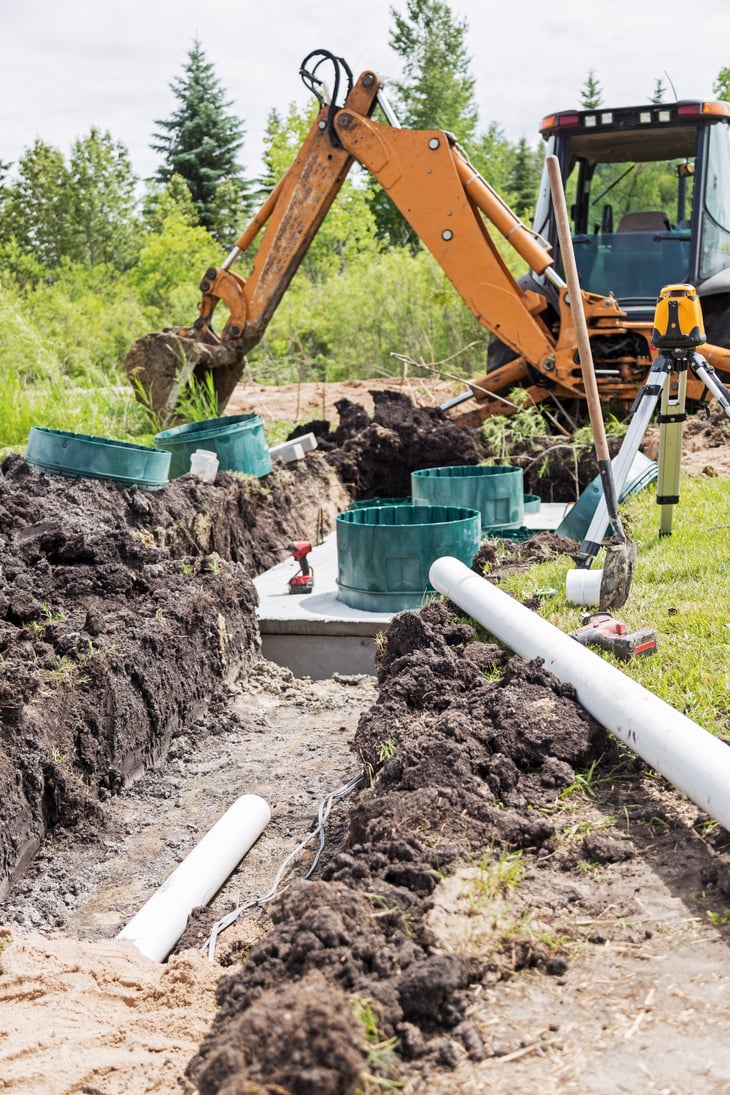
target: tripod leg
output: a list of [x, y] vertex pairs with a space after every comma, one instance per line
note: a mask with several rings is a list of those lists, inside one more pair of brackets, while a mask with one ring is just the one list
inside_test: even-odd
[[670, 385], [665, 388], [662, 394], [659, 422], [660, 428], [659, 466], [656, 502], [661, 506], [659, 536], [671, 535], [672, 527], [673, 507], [679, 500], [679, 486], [683, 428], [686, 417], [686, 401], [687, 371], [685, 367], [678, 374], [677, 393], [672, 393]]
[[[647, 378], [647, 382], [638, 395], [633, 408], [633, 417], [618, 454], [612, 462], [613, 472], [617, 494], [620, 495], [658, 401], [663, 392], [671, 371], [671, 366], [667, 359], [660, 355], [656, 360]], [[609, 525], [609, 518], [605, 499], [602, 493], [577, 557], [579, 568], [589, 568], [601, 545]]]
[[690, 366], [695, 374], [702, 380], [705, 386], [714, 396], [730, 418], [730, 392], [722, 383], [717, 376], [715, 369], [700, 355], [695, 353], [690, 361]]

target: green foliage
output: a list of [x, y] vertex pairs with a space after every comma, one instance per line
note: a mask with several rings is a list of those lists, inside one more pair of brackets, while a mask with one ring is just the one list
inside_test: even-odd
[[361, 1075], [357, 1090], [357, 1095], [373, 1095], [377, 1092], [402, 1090], [404, 1084], [399, 1078], [399, 1061], [396, 1050], [399, 1043], [396, 1037], [385, 1039], [380, 1032], [377, 1015], [370, 1000], [366, 998], [357, 998], [353, 1004], [354, 1017], [363, 1025], [363, 1034], [367, 1055], [366, 1071]]
[[580, 94], [580, 101], [582, 109], [594, 109], [600, 107], [603, 103], [603, 90], [595, 74], [595, 70], [591, 68], [588, 73]]
[[88, 136], [75, 142], [68, 167], [60, 152], [39, 140], [20, 159], [15, 180], [5, 188], [0, 216], [0, 245], [5, 253], [13, 253], [26, 264], [14, 267], [21, 283], [28, 282], [28, 262], [47, 270], [54, 270], [66, 261], [79, 262], [91, 266], [108, 264], [122, 270], [130, 267], [136, 259], [140, 238], [140, 227], [137, 219], [135, 189], [137, 181], [132, 172], [126, 148], [92, 127]]
[[516, 146], [506, 181], [512, 207], [518, 216], [530, 220], [533, 213], [540, 180], [543, 160], [542, 148], [531, 149], [523, 136]]
[[132, 171], [128, 153], [125, 147], [112, 139], [111, 135], [92, 128], [88, 136], [74, 143], [69, 168], [69, 248], [67, 257], [90, 266], [107, 265], [123, 270], [133, 265], [139, 251], [141, 228], [137, 216], [136, 186], [137, 180]]
[[449, 5], [441, 0], [406, 0], [406, 12], [404, 16], [391, 8], [394, 24], [388, 44], [403, 61], [403, 78], [393, 84], [401, 111], [400, 123], [416, 129], [441, 129], [456, 133], [460, 140], [468, 143], [476, 136], [477, 114], [474, 98], [475, 81], [470, 72], [471, 60], [467, 52], [465, 41], [468, 25], [466, 21], [455, 18]]
[[656, 78], [654, 88], [650, 101], [652, 103], [658, 105], [666, 101], [667, 90], [665, 85], [661, 78]]
[[[478, 116], [474, 97], [475, 81], [470, 71], [471, 62], [466, 49], [467, 21], [455, 18], [448, 4], [439, 0], [407, 0], [404, 15], [391, 8], [394, 26], [388, 43], [403, 62], [403, 76], [392, 83], [395, 107], [402, 125], [416, 129], [437, 129], [449, 131], [467, 148], [475, 142]], [[417, 238], [400, 213], [382, 192], [375, 191], [371, 203], [380, 239], [394, 246], [417, 246]]]
[[175, 416], [183, 418], [186, 422], [198, 422], [218, 417], [220, 411], [212, 372], [207, 372], [201, 380], [192, 377], [189, 383], [180, 391], [175, 408]]
[[725, 101], [730, 101], [730, 67], [723, 67], [720, 71], [712, 86], [713, 94], [719, 99]]
[[149, 181], [143, 205], [145, 226], [149, 232], [163, 232], [165, 221], [170, 217], [174, 217], [190, 227], [199, 225], [199, 218], [188, 186], [184, 178], [179, 173], [173, 173], [167, 185]]
[[148, 322], [139, 297], [128, 278], [109, 267], [98, 266], [91, 269], [81, 264], [65, 261], [54, 273], [53, 278], [39, 284], [25, 294], [24, 305], [31, 323], [43, 336], [44, 344], [55, 348], [64, 376], [80, 383], [104, 384], [111, 380], [118, 364], [123, 361], [132, 340], [145, 332]]
[[48, 268], [57, 266], [70, 249], [70, 195], [69, 172], [61, 152], [40, 140], [36, 140], [34, 144], [19, 160], [15, 180], [5, 190], [0, 221], [0, 237], [4, 244], [14, 241], [19, 253], [32, 256], [33, 260]]
[[200, 296], [199, 283], [208, 266], [220, 263], [223, 257], [218, 246], [205, 228], [188, 224], [183, 213], [175, 211], [165, 219], [160, 232], [148, 234], [141, 250], [136, 268], [130, 275], [130, 283], [138, 293], [141, 306], [149, 313], [153, 328], [165, 326], [190, 325], [195, 317]]
[[484, 371], [487, 336], [431, 257], [422, 252], [413, 254], [406, 249], [395, 249], [372, 259], [355, 259], [341, 272], [336, 272], [316, 285], [306, 278], [295, 278], [260, 345], [249, 355], [250, 368], [260, 381], [283, 383], [298, 380], [337, 380], [349, 378], [396, 375], [401, 369], [392, 355], [401, 354], [416, 362], [436, 363], [459, 353], [458, 364], [461, 372]]
[[214, 203], [220, 183], [239, 178], [242, 170], [236, 157], [243, 144], [244, 135], [241, 121], [229, 112], [231, 106], [210, 62], [206, 58], [201, 43], [196, 39], [189, 51], [182, 75], [175, 78], [170, 85], [178, 105], [169, 118], [155, 121], [159, 128], [150, 147], [162, 156], [163, 162], [156, 175], [157, 181], [166, 184], [176, 172], [187, 182], [201, 225], [212, 230], [214, 226]]
[[[472, 161], [478, 165], [482, 165], [482, 173], [493, 188], [510, 204], [514, 204], [514, 199], [510, 191], [510, 179], [514, 172], [514, 146], [507, 140], [501, 127], [495, 122], [491, 122], [486, 132], [478, 137], [473, 144]], [[537, 191], [536, 187], [531, 199], [534, 202]]]
[[120, 387], [119, 380], [111, 371], [97, 368], [72, 377], [61, 332], [50, 333], [44, 316], [37, 322], [27, 302], [16, 288], [0, 286], [0, 453], [22, 449], [25, 445], [31, 426], [37, 426], [126, 439], [135, 437], [144, 430], [144, 417], [127, 385]]
[[539, 407], [533, 404], [528, 394], [523, 389], [515, 389], [509, 393], [510, 402], [520, 408], [510, 415], [495, 415], [485, 420], [482, 426], [482, 435], [493, 459], [499, 463], [507, 462], [511, 449], [517, 446], [521, 446], [528, 440], [549, 435], [549, 429]]
[[495, 849], [491, 846], [475, 866], [475, 873], [470, 886], [469, 900], [472, 905], [492, 905], [498, 898], [519, 885], [525, 874], [524, 855], [521, 850], [513, 852], [506, 851], [495, 857]]

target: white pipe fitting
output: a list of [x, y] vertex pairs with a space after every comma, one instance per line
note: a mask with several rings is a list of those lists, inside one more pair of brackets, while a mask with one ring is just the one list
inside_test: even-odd
[[730, 747], [582, 645], [472, 571], [456, 558], [441, 557], [430, 567], [430, 580], [433, 586], [486, 628], [495, 637], [526, 660], [542, 657], [546, 668], [562, 681], [573, 684], [580, 703], [594, 718], [682, 791], [698, 806], [730, 831]]
[[261, 834], [270, 820], [271, 812], [267, 802], [259, 796], [251, 794], [240, 796], [117, 936], [117, 938], [131, 940], [142, 954], [158, 962], [164, 961], [183, 933], [192, 908], [208, 903]]
[[569, 603], [587, 606], [598, 606], [600, 602], [601, 587], [603, 579], [603, 570], [593, 570], [581, 568], [575, 568], [567, 572], [566, 579], [566, 597]]

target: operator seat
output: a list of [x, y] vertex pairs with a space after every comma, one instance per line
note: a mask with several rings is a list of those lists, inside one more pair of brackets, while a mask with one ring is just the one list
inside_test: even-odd
[[625, 214], [621, 219], [616, 229], [616, 233], [633, 232], [661, 232], [670, 230], [670, 221], [666, 212], [660, 211], [639, 211]]

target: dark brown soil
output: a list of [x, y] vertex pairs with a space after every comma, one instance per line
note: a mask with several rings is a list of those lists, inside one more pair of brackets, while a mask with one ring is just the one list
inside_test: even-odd
[[[436, 407], [417, 407], [405, 394], [394, 391], [371, 391], [374, 408], [372, 416], [360, 405], [344, 398], [336, 402], [340, 423], [334, 430], [327, 420], [311, 421], [295, 429], [290, 436], [294, 438], [303, 433], [314, 432], [323, 451], [341, 479], [352, 491], [356, 499], [409, 497], [411, 492], [410, 473], [419, 469], [459, 465], [472, 465], [488, 460], [500, 462], [500, 454], [492, 450], [485, 441], [481, 430], [458, 427]], [[525, 492], [538, 495], [545, 501], [574, 501], [599, 471], [591, 450], [584, 448], [577, 452], [567, 439], [562, 443], [553, 438], [532, 438], [511, 450], [509, 462], [523, 468]]]
[[281, 466], [264, 482], [221, 473], [211, 486], [184, 475], [159, 492], [146, 492], [92, 479], [75, 480], [37, 474], [18, 456], [7, 457], [0, 469], [0, 719], [0, 895], [29, 860], [50, 828], [99, 824], [98, 804], [140, 770], [164, 757], [172, 738], [200, 716], [216, 690], [239, 674], [260, 650], [252, 577], [282, 559], [281, 550], [292, 538], [314, 537], [319, 522], [328, 530], [348, 497], [317, 453], [305, 466]]
[[[726, 834], [657, 804], [657, 780], [613, 741], [539, 661], [529, 664], [482, 640], [442, 602], [395, 617], [378, 650], [378, 700], [360, 716], [353, 744], [355, 763], [369, 778], [350, 806], [346, 827], [311, 880], [291, 883], [269, 907], [271, 927], [218, 983], [218, 1014], [188, 1067], [186, 1080], [204, 1095], [353, 1095], [408, 1084], [408, 1091], [480, 1091], [469, 1067], [520, 1056], [525, 1046], [507, 1023], [495, 1031], [476, 1005], [519, 970], [559, 986], [569, 977], [573, 948], [626, 942], [628, 908], [607, 916], [586, 872], [601, 867], [625, 868], [624, 893], [636, 890], [629, 874], [640, 850], [676, 881], [676, 845], [691, 849], [682, 870], [693, 878], [684, 888], [720, 895], [711, 909], [719, 919], [728, 885]], [[39, 475], [16, 456], [0, 465], [0, 894], [14, 883], [48, 834], [62, 829], [92, 836], [104, 825], [104, 804], [139, 771], [163, 761], [173, 739], [217, 709], [223, 689], [260, 655], [252, 576], [279, 560], [286, 541], [328, 531], [351, 497], [407, 496], [412, 469], [486, 459], [480, 432], [459, 430], [439, 411], [416, 408], [398, 392], [376, 395], [373, 422], [354, 403], [340, 405], [341, 425], [314, 424], [324, 449], [257, 482], [221, 473], [212, 486], [184, 476], [158, 494]], [[594, 467], [546, 441], [525, 446], [526, 490], [548, 500], [573, 498], [595, 475]], [[526, 880], [518, 899], [550, 911], [550, 930], [494, 930], [507, 888], [484, 881], [510, 856], [520, 859]], [[597, 800], [590, 823], [573, 831], [556, 806], [587, 768], [612, 785], [611, 817]], [[467, 879], [475, 905], [457, 921], [458, 946], [446, 941], [443, 925], [445, 886]], [[516, 566], [571, 549], [571, 542], [547, 535], [508, 548]], [[489, 946], [472, 942], [487, 923], [494, 931]], [[546, 459], [555, 471], [530, 480]], [[559, 1026], [542, 1015], [544, 1036]], [[449, 1086], [457, 1068], [465, 1086]]]
[[[577, 704], [571, 691], [540, 668], [506, 656], [500, 648], [477, 642], [472, 628], [450, 619], [445, 604], [436, 603], [420, 611], [399, 614], [388, 629], [378, 668], [379, 700], [361, 719], [354, 743], [364, 767], [375, 774], [371, 788], [352, 810], [345, 844], [323, 873], [323, 881], [291, 886], [273, 911], [274, 928], [239, 971], [219, 983], [219, 1016], [190, 1072], [204, 1095], [233, 1090], [244, 1081], [267, 1079], [283, 1085], [295, 1095], [355, 1091], [341, 1071], [329, 1078], [300, 1068], [292, 1075], [288, 1049], [301, 1024], [300, 1012], [281, 1007], [285, 987], [300, 982], [305, 993], [313, 975], [328, 982], [318, 993], [317, 1045], [330, 1045], [313, 1053], [331, 1061], [346, 1056], [347, 1044], [357, 1045], [354, 1023], [342, 1030], [342, 991], [371, 1003], [385, 1037], [397, 1037], [405, 1060], [440, 1060], [455, 1037], [474, 1056], [482, 1050], [480, 1040], [464, 1016], [470, 989], [492, 971], [533, 966], [553, 974], [564, 972], [565, 961], [538, 943], [480, 962], [440, 953], [424, 924], [436, 883], [443, 873], [490, 848], [497, 858], [503, 850], [521, 849], [538, 858], [550, 844], [555, 828], [539, 811], [575, 779], [575, 770], [598, 758], [606, 749], [606, 734]], [[265, 1062], [252, 1049], [251, 1024], [259, 1028], [265, 1010], [269, 1034]], [[484, 673], [503, 667], [499, 680], [488, 680]], [[535, 713], [526, 727], [525, 711]]]

